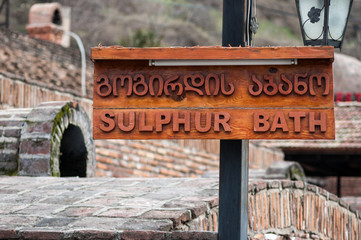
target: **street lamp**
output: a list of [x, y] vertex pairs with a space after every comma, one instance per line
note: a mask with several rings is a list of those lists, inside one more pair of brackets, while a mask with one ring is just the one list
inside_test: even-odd
[[304, 45], [330, 45], [336, 48], [341, 48], [344, 37], [347, 24], [353, 0], [296, 0], [296, 4], [301, 28]]

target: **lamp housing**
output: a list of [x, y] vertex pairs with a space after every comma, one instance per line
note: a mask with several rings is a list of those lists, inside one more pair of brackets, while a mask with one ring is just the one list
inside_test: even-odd
[[354, 0], [295, 0], [302, 34], [304, 45], [310, 45], [314, 46], [318, 45], [327, 46], [333, 46], [336, 48], [341, 48], [345, 34], [346, 29], [353, 1]]

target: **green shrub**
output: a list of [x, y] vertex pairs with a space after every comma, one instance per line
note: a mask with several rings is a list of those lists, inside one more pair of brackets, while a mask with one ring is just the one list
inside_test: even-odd
[[156, 31], [151, 30], [139, 29], [137, 29], [131, 36], [126, 39], [121, 40], [120, 43], [122, 46], [129, 47], [156, 47], [161, 46], [161, 37], [157, 36], [155, 32]]

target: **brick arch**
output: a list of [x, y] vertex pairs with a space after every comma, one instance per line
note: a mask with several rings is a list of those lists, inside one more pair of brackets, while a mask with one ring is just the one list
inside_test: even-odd
[[60, 4], [58, 3], [38, 3], [40, 4], [35, 4], [30, 8], [29, 15], [29, 24], [50, 24], [52, 23], [52, 19], [56, 11], [58, 11], [61, 17], [62, 15], [62, 8]]
[[[268, 182], [260, 181], [249, 184], [249, 230], [251, 239], [266, 239], [266, 235], [272, 234], [281, 237], [279, 239], [288, 239], [293, 236], [296, 239], [319, 239], [358, 240], [360, 237], [361, 219], [358, 212], [336, 196], [314, 185], [308, 185], [301, 181], [292, 182], [290, 181], [272, 181]], [[286, 235], [288, 238], [281, 238]]]
[[60, 156], [60, 147], [64, 132], [71, 126], [75, 126], [80, 129], [83, 136], [87, 154], [86, 158], [86, 176], [94, 176], [95, 157], [94, 152], [94, 144], [92, 138], [91, 124], [87, 115], [83, 109], [73, 102], [47, 102], [39, 105], [31, 110], [26, 119], [21, 131], [19, 143], [18, 165], [19, 175], [36, 176], [60, 176], [59, 160]]

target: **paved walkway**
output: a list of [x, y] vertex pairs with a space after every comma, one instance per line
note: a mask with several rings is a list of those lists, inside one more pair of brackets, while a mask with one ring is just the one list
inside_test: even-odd
[[[78, 239], [135, 240], [217, 240], [218, 206], [218, 178], [167, 179], [163, 178], [150, 179], [108, 178], [62, 178], [40, 177], [0, 177], [0, 239], [45, 239], [49, 240]], [[253, 180], [248, 184], [249, 194], [249, 235], [253, 240], [320, 239], [360, 239], [361, 215], [344, 201], [316, 186], [299, 181], [279, 180]]]
[[[86, 178], [14, 177], [0, 177], [0, 239], [14, 238], [33, 239], [182, 239], [183, 230], [194, 231], [194, 236], [188, 239], [216, 239], [216, 232], [211, 232], [200, 233], [199, 230], [216, 230], [218, 198], [218, 179], [166, 179], [162, 178], [154, 179]], [[171, 236], [166, 232], [180, 230]]]

